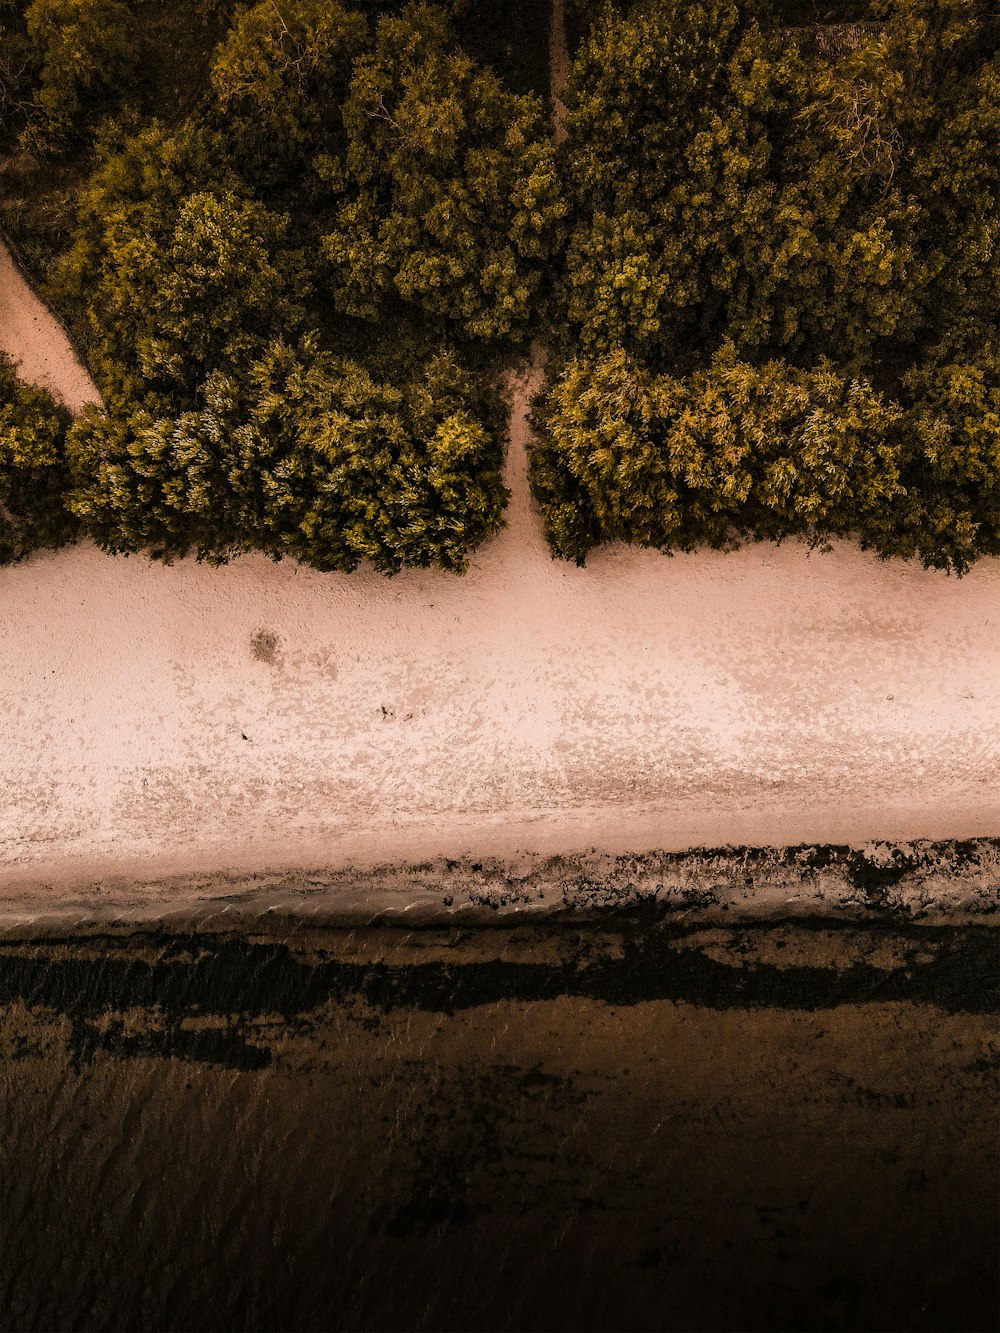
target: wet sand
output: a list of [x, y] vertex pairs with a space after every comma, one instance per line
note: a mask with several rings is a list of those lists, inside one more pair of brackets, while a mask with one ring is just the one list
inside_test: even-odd
[[280, 922], [349, 928], [377, 923], [442, 928], [562, 922], [589, 923], [624, 909], [654, 919], [707, 923], [803, 920], [857, 923], [996, 924], [1000, 917], [1000, 838], [957, 841], [727, 848], [683, 852], [613, 853], [597, 850], [577, 855], [437, 858], [423, 862], [301, 871], [198, 874], [148, 878], [127, 873], [56, 890], [52, 885], [11, 892], [0, 903], [0, 937], [14, 939], [109, 928], [119, 932], [161, 925], [174, 930], [272, 932]]

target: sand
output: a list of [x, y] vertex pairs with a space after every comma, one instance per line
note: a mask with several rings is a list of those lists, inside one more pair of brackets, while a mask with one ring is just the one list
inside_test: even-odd
[[72, 411], [77, 414], [87, 402], [100, 402], [99, 392], [71, 346], [63, 328], [57, 319], [32, 290], [6, 248], [0, 243], [0, 349], [19, 364], [19, 372], [25, 379], [48, 389]]

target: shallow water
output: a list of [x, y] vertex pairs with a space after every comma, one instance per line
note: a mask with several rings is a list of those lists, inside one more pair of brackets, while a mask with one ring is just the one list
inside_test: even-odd
[[129, 933], [0, 944], [4, 1106], [1, 1306], [6, 1329], [989, 1329], [996, 1323], [996, 934], [989, 929], [768, 923], [742, 929], [636, 921], [483, 930], [295, 929], [276, 935]]

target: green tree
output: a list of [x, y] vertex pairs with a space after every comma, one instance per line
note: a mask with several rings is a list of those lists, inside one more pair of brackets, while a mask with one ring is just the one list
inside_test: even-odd
[[530, 327], [548, 261], [553, 257], [564, 207], [540, 99], [508, 93], [492, 70], [478, 66], [459, 49], [445, 11], [429, 4], [410, 4], [400, 16], [380, 20], [373, 54], [358, 61], [344, 115], [349, 148], [344, 172], [329, 167], [332, 185], [344, 189], [335, 224], [322, 239], [334, 299], [343, 312], [372, 320], [382, 318], [399, 299], [440, 324], [470, 338], [491, 341], [524, 335]]
[[[773, 60], [765, 35], [724, 0], [689, 6], [664, 2], [637, 6], [627, 15], [608, 8], [595, 22], [573, 65], [567, 95], [569, 137], [560, 157], [572, 214], [563, 289], [566, 333], [590, 351], [622, 344], [647, 356], [665, 359], [680, 346], [715, 338], [726, 298], [747, 266], [747, 250], [759, 244], [773, 206], [774, 186], [768, 173], [772, 149], [765, 116], [754, 119], [751, 107], [772, 115], [781, 94], [782, 62]], [[751, 84], [741, 96], [733, 86], [734, 78]]]
[[0, 353], [0, 565], [16, 561], [41, 548], [57, 548], [74, 539], [77, 526], [65, 503], [69, 479], [65, 450], [65, 435], [70, 415], [44, 391], [19, 380], [9, 359]]
[[275, 554], [288, 554], [319, 569], [353, 570], [363, 558], [386, 574], [414, 565], [463, 572], [471, 550], [500, 529], [507, 493], [502, 481], [503, 409], [497, 398], [446, 353], [431, 357], [420, 376], [402, 387], [378, 383], [357, 363], [320, 356], [304, 360], [279, 345], [254, 373], [259, 404], [254, 421], [264, 440], [282, 442], [278, 455], [271, 454], [263, 470], [265, 548]]
[[679, 346], [695, 361], [728, 336], [747, 357], [787, 354], [803, 363], [823, 353], [862, 368], [874, 358], [916, 357], [926, 340], [936, 340], [961, 294], [992, 287], [996, 261], [996, 184], [1000, 171], [996, 115], [996, 34], [976, 0], [897, 0], [878, 7], [884, 18], [848, 54], [825, 54], [783, 32], [765, 3], [645, 1], [622, 13], [609, 9], [593, 25], [576, 61], [567, 98], [571, 112], [563, 165], [573, 216], [563, 291], [569, 333], [597, 352], [621, 343], [664, 370], [677, 363]]
[[213, 370], [232, 370], [252, 360], [275, 334], [295, 326], [302, 316], [296, 300], [303, 278], [301, 260], [286, 243], [287, 221], [250, 196], [211, 136], [190, 128], [173, 135], [156, 126], [133, 138], [122, 151], [111, 151], [98, 167], [80, 198], [75, 244], [61, 265], [56, 291], [84, 316], [91, 362], [106, 397], [116, 401], [136, 401], [153, 392], [178, 410], [192, 406], [198, 387]]
[[670, 550], [800, 534], [815, 542], [848, 532], [883, 556], [901, 555], [960, 572], [998, 546], [1000, 481], [996, 450], [997, 316], [1000, 299], [1000, 30], [978, 0], [882, 0], [850, 50], [838, 50], [804, 29], [786, 31], [771, 4], [722, 0], [640, 0], [633, 5], [590, 6], [568, 93], [570, 135], [560, 158], [572, 214], [555, 328], [563, 362], [537, 406], [540, 435], [533, 459], [534, 482], [555, 551], [580, 560], [597, 542], [620, 539]]
[[79, 137], [99, 109], [112, 103], [135, 78], [138, 48], [135, 38], [135, 17], [129, 5], [120, 0], [31, 0], [25, 15], [27, 33], [41, 65], [33, 109], [25, 135], [30, 146], [57, 151]]
[[190, 554], [219, 563], [244, 550], [261, 549], [276, 558], [288, 555], [322, 570], [353, 570], [365, 558], [386, 574], [410, 565], [464, 570], [470, 550], [501, 526], [506, 493], [501, 478], [500, 402], [445, 353], [432, 358], [419, 378], [402, 387], [378, 383], [357, 363], [318, 352], [314, 337], [297, 347], [278, 341], [239, 376], [215, 371], [202, 386], [198, 408], [173, 417], [155, 417], [148, 409], [113, 416], [91, 409], [72, 426], [68, 447], [74, 478], [70, 505], [89, 535], [108, 552], [146, 551], [163, 560]]
[[367, 44], [368, 26], [364, 16], [327, 0], [262, 0], [244, 11], [215, 55], [211, 78], [220, 124], [229, 146], [241, 168], [272, 183], [294, 183], [301, 193], [303, 179], [316, 156], [342, 164], [345, 149], [342, 111], [352, 74], [353, 62]]
[[214, 372], [203, 386], [199, 408], [173, 416], [155, 416], [148, 407], [110, 414], [91, 406], [71, 426], [66, 446], [73, 477], [69, 502], [84, 531], [103, 549], [114, 554], [148, 551], [152, 557], [166, 560], [190, 554], [219, 564], [253, 545], [256, 514], [246, 505], [256, 458], [256, 441], [249, 430], [238, 385], [222, 372]]
[[881, 553], [920, 558], [925, 565], [965, 572], [980, 556], [1000, 556], [1000, 357], [995, 346], [980, 349], [978, 359], [923, 366], [906, 374], [907, 430], [902, 467], [904, 490], [885, 511], [873, 517], [873, 544]]
[[1000, 369], [995, 356], [984, 356], [978, 364], [948, 364], [909, 373], [904, 401], [893, 401], [859, 376], [838, 371], [827, 361], [806, 372], [777, 361], [751, 366], [727, 343], [707, 368], [679, 378], [654, 373], [619, 348], [596, 359], [573, 359], [561, 369], [535, 406], [538, 437], [531, 460], [533, 486], [544, 512], [549, 540], [557, 554], [582, 562], [595, 544], [618, 540], [668, 551], [727, 546], [740, 538], [776, 540], [799, 534], [815, 545], [835, 536], [851, 536], [883, 557], [919, 558], [928, 566], [964, 573], [980, 556], [1000, 554]]

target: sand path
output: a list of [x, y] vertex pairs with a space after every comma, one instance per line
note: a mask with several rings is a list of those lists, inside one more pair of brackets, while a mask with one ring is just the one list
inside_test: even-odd
[[46, 388], [77, 414], [87, 402], [100, 402], [99, 392], [74, 351], [60, 323], [33, 291], [16, 265], [6, 247], [0, 242], [0, 350], [8, 354], [19, 366], [19, 373], [27, 380]]

